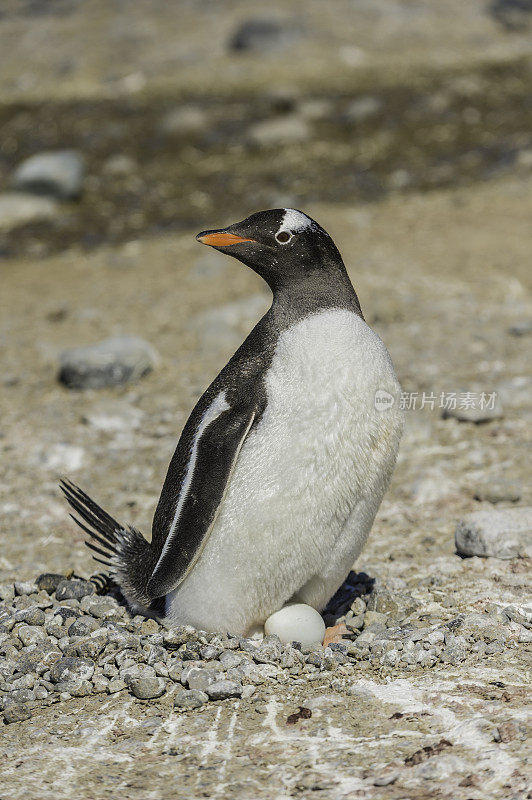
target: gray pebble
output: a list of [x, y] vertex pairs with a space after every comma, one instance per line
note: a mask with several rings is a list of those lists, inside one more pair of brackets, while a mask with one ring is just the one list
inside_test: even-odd
[[126, 688], [126, 682], [120, 678], [114, 678], [109, 681], [108, 685], [108, 689], [109, 694], [113, 694], [122, 690]]
[[141, 378], [151, 371], [158, 359], [153, 348], [140, 337], [130, 336], [122, 336], [108, 339], [95, 344], [63, 351], [60, 358], [59, 380], [71, 389], [95, 389], [121, 385]]
[[135, 697], [139, 699], [152, 699], [157, 698], [164, 694], [166, 690], [165, 682], [160, 678], [154, 677], [156, 678], [134, 678], [129, 683], [130, 688]]
[[92, 595], [95, 590], [94, 585], [88, 581], [74, 579], [72, 580], [64, 580], [59, 583], [56, 589], [56, 597], [59, 601], [72, 599], [76, 599], [78, 600], [88, 595]]
[[366, 629], [373, 625], [379, 625], [383, 626], [386, 625], [387, 619], [386, 614], [371, 610], [367, 610], [364, 616], [364, 629]]
[[5, 709], [4, 714], [4, 722], [7, 724], [24, 721], [31, 718], [32, 713], [26, 706], [22, 705], [12, 705]]
[[89, 696], [92, 692], [92, 685], [89, 680], [80, 678], [71, 678], [73, 679], [57, 682], [54, 687], [54, 691], [61, 695], [68, 694], [69, 696], [80, 697]]
[[51, 681], [55, 683], [77, 680], [90, 680], [94, 673], [95, 665], [92, 659], [76, 657], [63, 657], [54, 664], [51, 669]]
[[42, 627], [36, 627], [24, 624], [21, 624], [16, 630], [17, 635], [21, 642], [26, 646], [38, 644], [46, 640], [46, 633]]
[[12, 187], [18, 191], [55, 196], [59, 199], [76, 199], [81, 193], [84, 174], [84, 159], [78, 151], [72, 150], [59, 150], [55, 151], [45, 151], [31, 156], [22, 162], [15, 171], [12, 180]]
[[100, 627], [100, 623], [95, 618], [88, 616], [83, 616], [76, 619], [68, 628], [68, 634], [70, 637], [77, 636], [85, 636], [95, 631]]
[[200, 654], [201, 658], [205, 660], [209, 660], [218, 659], [218, 658], [222, 652], [222, 648], [218, 646], [214, 646], [210, 644], [206, 645], [200, 649]]
[[240, 697], [242, 693], [242, 685], [236, 682], [228, 680], [218, 680], [211, 684], [206, 688], [206, 692], [211, 700], [215, 700], [224, 699], [232, 697]]
[[229, 44], [230, 49], [237, 52], [252, 52], [266, 54], [284, 49], [294, 41], [301, 32], [299, 28], [286, 20], [280, 21], [267, 17], [258, 17], [243, 21], [231, 37]]
[[494, 479], [484, 484], [480, 484], [475, 488], [473, 492], [475, 499], [488, 502], [495, 504], [502, 502], [516, 502], [521, 499], [522, 491], [520, 484], [514, 481], [503, 479], [498, 480]]
[[261, 663], [275, 663], [279, 661], [281, 657], [281, 643], [277, 636], [273, 635], [265, 636], [253, 652], [253, 657], [256, 662]]
[[197, 708], [205, 704], [209, 700], [209, 696], [205, 692], [195, 689], [184, 689], [179, 689], [174, 696], [174, 707], [185, 709], [192, 709]]
[[466, 516], [458, 523], [455, 534], [455, 543], [458, 554], [469, 556], [492, 557], [503, 559], [512, 559], [520, 556], [524, 557], [532, 551], [532, 508], [528, 507], [486, 510], [474, 512]]
[[207, 687], [219, 680], [223, 680], [224, 676], [223, 672], [215, 672], [214, 670], [200, 669], [193, 669], [188, 673], [187, 682], [188, 688], [193, 689], [198, 689], [202, 691], [207, 691]]
[[225, 669], [233, 668], [239, 665], [242, 661], [242, 657], [233, 651], [229, 650], [224, 650], [220, 655], [218, 659]]
[[14, 584], [15, 595], [21, 596], [25, 596], [35, 594], [38, 592], [38, 588], [34, 582], [28, 581], [16, 581]]
[[14, 599], [15, 595], [15, 590], [13, 584], [2, 583], [0, 586], [0, 600], [10, 603]]
[[0, 197], [0, 231], [5, 232], [16, 228], [21, 225], [49, 220], [56, 216], [58, 209], [57, 203], [51, 198], [33, 196], [23, 192], [1, 192]]
[[11, 691], [6, 697], [6, 702], [10, 704], [13, 703], [17, 705], [33, 701], [35, 700], [35, 694], [31, 689], [27, 688], [22, 688]]
[[43, 590], [49, 594], [53, 594], [56, 590], [59, 583], [65, 580], [65, 576], [61, 574], [51, 573], [44, 573], [39, 575], [35, 582], [39, 590]]
[[19, 611], [15, 614], [15, 622], [24, 622], [31, 626], [43, 626], [45, 623], [45, 616], [44, 611], [36, 606]]

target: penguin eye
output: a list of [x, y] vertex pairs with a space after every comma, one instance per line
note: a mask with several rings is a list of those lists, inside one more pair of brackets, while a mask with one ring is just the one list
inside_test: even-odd
[[277, 233], [275, 237], [276, 241], [282, 244], [284, 244], [290, 241], [293, 235], [291, 233], [284, 231], [280, 231], [282, 232]]

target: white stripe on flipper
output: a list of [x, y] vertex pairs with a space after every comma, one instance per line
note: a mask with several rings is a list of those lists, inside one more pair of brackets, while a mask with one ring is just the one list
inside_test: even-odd
[[222, 413], [231, 407], [226, 400], [226, 394], [225, 390], [218, 394], [204, 413], [198, 426], [194, 439], [186, 472], [182, 485], [173, 520], [161, 554], [154, 571], [158, 568], [162, 560], [170, 548], [177, 525], [192, 482], [197, 459], [198, 448], [201, 437], [207, 427], [219, 417]]

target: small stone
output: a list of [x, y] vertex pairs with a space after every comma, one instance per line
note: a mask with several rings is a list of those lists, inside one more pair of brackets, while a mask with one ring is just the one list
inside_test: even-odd
[[143, 678], [156, 679], [156, 674], [154, 669], [152, 666], [142, 663], [135, 663], [131, 664], [123, 665], [120, 670], [120, 676], [125, 680], [128, 685], [131, 685], [132, 681]]
[[137, 699], [153, 699], [162, 696], [166, 690], [166, 685], [163, 679], [155, 677], [156, 678], [135, 678], [130, 681], [129, 685], [132, 692]]
[[248, 685], [242, 687], [242, 696], [241, 694], [242, 699], [247, 699], [251, 697], [255, 694], [256, 691], [256, 687], [248, 684]]
[[89, 696], [92, 692], [92, 685], [88, 680], [80, 678], [73, 678], [75, 679], [57, 682], [54, 689], [60, 695], [68, 694], [69, 696], [80, 697]]
[[158, 632], [160, 628], [159, 624], [153, 619], [146, 619], [141, 625], [141, 634], [146, 635], [154, 634]]
[[71, 607], [70, 605], [66, 605], [54, 609], [54, 616], [58, 617], [62, 620], [64, 625], [69, 620], [71, 620], [70, 624], [78, 618], [82, 616], [82, 612], [77, 608]]
[[54, 573], [44, 573], [39, 575], [35, 582], [39, 590], [47, 592], [48, 594], [52, 594], [56, 591], [58, 584], [65, 580], [65, 575]]
[[358, 615], [345, 619], [345, 624], [348, 630], [362, 630], [364, 623], [365, 614], [358, 614]]
[[475, 512], [466, 516], [458, 523], [455, 534], [455, 544], [457, 552], [461, 555], [469, 556], [492, 557], [503, 559], [510, 559], [518, 557], [525, 557], [531, 553], [532, 517], [532, 507], [521, 507], [492, 510], [483, 510]]
[[174, 697], [174, 708], [191, 709], [197, 708], [205, 704], [209, 700], [209, 696], [205, 692], [195, 689], [184, 689], [184, 688], [177, 691]]
[[108, 690], [109, 681], [105, 678], [100, 675], [98, 676], [93, 676], [92, 682], [93, 692], [96, 693], [106, 693]]
[[376, 116], [382, 110], [383, 106], [382, 100], [377, 97], [369, 95], [365, 95], [357, 98], [350, 102], [345, 112], [345, 119], [351, 123], [358, 124]]
[[184, 644], [193, 639], [196, 634], [195, 629], [190, 626], [179, 626], [163, 632], [163, 644], [170, 649], [177, 649], [180, 645]]
[[109, 682], [107, 689], [110, 695], [118, 692], [126, 688], [126, 682], [120, 678], [112, 678]]
[[373, 625], [381, 625], [385, 627], [387, 618], [386, 614], [375, 611], [369, 610], [365, 612], [364, 621], [364, 629], [366, 629]]
[[53, 666], [61, 657], [61, 652], [50, 643], [44, 642], [34, 647], [25, 648], [17, 655], [16, 662], [17, 671], [24, 674], [31, 673], [41, 675]]
[[202, 659], [207, 660], [213, 660], [218, 658], [222, 652], [222, 648], [218, 646], [214, 646], [210, 644], [201, 648], [200, 653]]
[[282, 652], [281, 647], [281, 643], [277, 635], [273, 635], [268, 632], [268, 634], [258, 645], [253, 655], [254, 660], [259, 663], [270, 664], [274, 664], [280, 660]]
[[198, 689], [202, 691], [207, 691], [207, 687], [215, 682], [217, 679], [220, 680], [224, 678], [223, 672], [216, 672], [212, 670], [197, 668], [198, 669], [193, 669], [188, 673], [187, 684], [189, 689]]
[[293, 641], [299, 641], [303, 647], [322, 643], [325, 632], [325, 624], [320, 614], [309, 605], [298, 603], [286, 606], [273, 614], [266, 620], [264, 628], [267, 635], [276, 635], [281, 641], [288, 644]]
[[250, 144], [259, 148], [273, 148], [281, 145], [298, 144], [305, 142], [310, 138], [312, 132], [309, 123], [304, 119], [296, 115], [286, 115], [277, 118], [265, 120], [254, 124], [249, 128], [246, 135], [247, 139]]
[[38, 627], [22, 624], [17, 628], [17, 635], [18, 637], [25, 647], [38, 644], [46, 640], [46, 633], [42, 627]]
[[[107, 636], [101, 635], [95, 636], [88, 636], [74, 644], [72, 648], [77, 656], [93, 659], [96, 659], [100, 653], [104, 650], [107, 644]], [[69, 651], [66, 655], [71, 655]]]
[[532, 318], [525, 318], [514, 323], [509, 329], [509, 333], [514, 336], [518, 337], [522, 337], [532, 335]]
[[122, 609], [114, 598], [105, 596], [92, 595], [83, 598], [81, 602], [81, 609], [89, 615], [100, 620], [120, 616], [122, 613]]
[[486, 501], [495, 504], [502, 502], [516, 502], [521, 499], [522, 491], [520, 486], [517, 482], [503, 479], [499, 480], [495, 479], [483, 484], [478, 485], [474, 490], [474, 498], [480, 501]]
[[35, 683], [35, 678], [31, 673], [25, 674], [18, 678], [12, 680], [11, 685], [13, 689], [26, 688], [30, 689], [34, 687]]
[[158, 359], [153, 348], [140, 337], [130, 336], [120, 336], [111, 338], [92, 345], [70, 349], [63, 352], [60, 358], [59, 380], [71, 389], [94, 389], [121, 385], [140, 379], [151, 371]]
[[169, 110], [162, 118], [158, 126], [159, 132], [168, 137], [179, 138], [187, 138], [205, 131], [209, 128], [210, 122], [209, 117], [205, 110], [197, 106], [188, 105]]
[[7, 192], [0, 194], [0, 231], [8, 231], [25, 224], [49, 220], [56, 216], [58, 207], [56, 202], [52, 198], [38, 197], [20, 192]]
[[15, 595], [15, 589], [13, 584], [3, 583], [0, 586], [0, 600], [6, 602], [10, 602], [14, 599]]
[[54, 664], [51, 669], [51, 681], [54, 683], [76, 680], [90, 680], [93, 676], [95, 667], [94, 663], [91, 659], [78, 657], [63, 657]]
[[236, 682], [228, 680], [218, 680], [211, 684], [206, 688], [206, 692], [211, 700], [226, 699], [232, 697], [240, 697], [242, 693], [242, 685]]
[[373, 781], [373, 785], [378, 786], [388, 786], [396, 782], [399, 776], [399, 773], [390, 773], [390, 774], [378, 776]]
[[95, 589], [94, 585], [89, 581], [74, 579], [70, 580], [62, 580], [58, 585], [56, 589], [56, 598], [60, 601], [71, 599], [80, 599], [88, 595], [92, 595], [94, 593]]
[[27, 688], [22, 688], [14, 690], [8, 693], [6, 699], [10, 704], [13, 703], [17, 705], [26, 703], [31, 702], [35, 700], [35, 694], [31, 689]]
[[100, 627], [100, 623], [95, 618], [88, 616], [83, 616], [76, 619], [68, 628], [68, 634], [70, 637], [79, 636], [84, 636], [88, 635], [96, 630]]
[[265, 54], [279, 51], [284, 49], [294, 41], [301, 32], [296, 26], [285, 20], [276, 20], [268, 17], [266, 18], [252, 18], [241, 23], [231, 38], [229, 44], [230, 49], [237, 52], [254, 53], [261, 53]]
[[32, 713], [26, 706], [22, 705], [13, 705], [8, 707], [4, 711], [4, 722], [7, 724], [24, 721], [32, 717]]
[[134, 174], [138, 169], [138, 164], [135, 159], [125, 154], [117, 153], [106, 159], [102, 166], [102, 171], [104, 174], [114, 178], [118, 178], [127, 177]]
[[[502, 418], [504, 416], [502, 403], [498, 395], [495, 395], [495, 399], [494, 403], [488, 402], [481, 404], [480, 400], [472, 402], [471, 406], [463, 407], [459, 405], [453, 409], [444, 409], [442, 412], [442, 419], [454, 418], [462, 422], [470, 422], [478, 424]], [[473, 393], [475, 398], [480, 393]]]
[[81, 193], [84, 174], [84, 161], [79, 152], [72, 150], [64, 150], [62, 151], [45, 151], [28, 158], [20, 164], [13, 175], [12, 184], [16, 190], [42, 195], [50, 195], [62, 199], [74, 199], [79, 197]]
[[242, 662], [242, 657], [233, 651], [229, 650], [224, 650], [226, 651], [222, 652], [218, 659], [223, 666], [225, 670], [236, 667]]
[[45, 616], [44, 611], [36, 606], [31, 607], [31, 608], [20, 611], [15, 614], [15, 622], [24, 622], [28, 625], [33, 626], [43, 626], [45, 623]]
[[34, 582], [28, 581], [24, 582], [20, 581], [16, 581], [14, 585], [15, 591], [16, 596], [23, 596], [35, 594], [38, 592], [38, 588]]

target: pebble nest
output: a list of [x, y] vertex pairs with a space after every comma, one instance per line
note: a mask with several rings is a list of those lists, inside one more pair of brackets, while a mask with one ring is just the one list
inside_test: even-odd
[[447, 622], [424, 613], [422, 607], [406, 592], [381, 584], [363, 573], [351, 574], [330, 602], [324, 614], [326, 624], [345, 622], [351, 638], [327, 647], [303, 647], [297, 642], [284, 646], [277, 637], [245, 638], [227, 633], [207, 633], [185, 625], [169, 629], [154, 620], [132, 614], [118, 593], [97, 579], [86, 580], [54, 574], [42, 574], [34, 581], [0, 585], [0, 706], [5, 724], [29, 719], [39, 707], [90, 695], [128, 692], [141, 702], [167, 696], [177, 711], [198, 708], [207, 703], [236, 697], [251, 698], [258, 685], [268, 682], [295, 686], [322, 679], [340, 688], [343, 678], [347, 679], [371, 666], [384, 675], [432, 669], [439, 664], [455, 665], [470, 659], [488, 659], [521, 642], [531, 640], [530, 623], [515, 607], [495, 608], [489, 613], [460, 614]]

